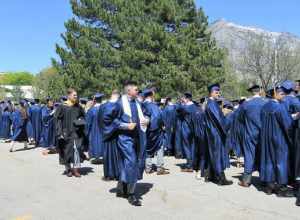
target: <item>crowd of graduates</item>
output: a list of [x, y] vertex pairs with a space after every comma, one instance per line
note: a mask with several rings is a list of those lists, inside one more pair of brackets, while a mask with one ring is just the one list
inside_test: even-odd
[[117, 181], [117, 197], [127, 198], [129, 203], [136, 206], [140, 206], [141, 202], [135, 194], [136, 182], [142, 178], [144, 172], [148, 174], [166, 175], [170, 173], [164, 165], [164, 156], [172, 156], [176, 158], [185, 159], [186, 163], [181, 167], [181, 171], [190, 173], [195, 172], [197, 179], [204, 178], [205, 182], [213, 182], [221, 186], [230, 185], [234, 182], [227, 179], [224, 172], [230, 165], [230, 159], [233, 154], [240, 164], [240, 158], [244, 158], [244, 172], [238, 184], [243, 187], [249, 187], [252, 182], [252, 173], [258, 171], [261, 185], [265, 193], [269, 195], [274, 193], [279, 197], [297, 197], [296, 205], [300, 206], [300, 95], [300, 81], [295, 82], [287, 80], [264, 93], [259, 85], [253, 85], [247, 90], [251, 96], [237, 100], [226, 100], [221, 95], [221, 88], [218, 83], [208, 86], [208, 96], [196, 101], [188, 91], [176, 100], [169, 97], [159, 100], [155, 100], [155, 87], [139, 91], [137, 83], [130, 81], [126, 82], [122, 94], [115, 89], [107, 100], [105, 94], [97, 93], [92, 98], [79, 98], [75, 89], [68, 89], [67, 94], [56, 102], [49, 97], [41, 104], [39, 99], [24, 99], [17, 103], [6, 100], [0, 102], [0, 138], [11, 145], [10, 152], [16, 151], [15, 142], [23, 142], [26, 149], [30, 145], [42, 147], [44, 156], [50, 153], [58, 153], [60, 163], [65, 166], [65, 175], [69, 177], [81, 177], [80, 170], [80, 164], [85, 160], [89, 160], [95, 164], [103, 163], [104, 174], [103, 181]]

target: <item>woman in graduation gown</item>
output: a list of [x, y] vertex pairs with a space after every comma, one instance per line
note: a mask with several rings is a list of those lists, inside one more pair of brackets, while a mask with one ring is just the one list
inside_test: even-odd
[[32, 103], [32, 104], [29, 108], [28, 113], [29, 111], [29, 119], [32, 125], [33, 131], [33, 138], [35, 142], [35, 146], [38, 147], [41, 136], [42, 128], [42, 118], [40, 101], [39, 99], [35, 99]]
[[94, 105], [88, 110], [86, 115], [87, 125], [87, 133], [89, 140], [89, 157], [91, 158], [91, 162], [94, 163], [98, 163], [98, 162], [103, 156], [103, 147], [102, 134], [102, 130], [100, 129], [99, 120], [99, 115], [98, 113], [101, 107], [101, 105], [103, 94], [97, 92], [94, 96]]
[[260, 180], [267, 185], [264, 190], [266, 194], [271, 195], [274, 191], [278, 196], [285, 197], [291, 197], [295, 195], [287, 188], [289, 172], [289, 150], [292, 143], [289, 135], [289, 131], [292, 126], [293, 121], [292, 118], [282, 103], [282, 100], [285, 94], [280, 87], [273, 90], [273, 99], [269, 100], [268, 103], [263, 106], [261, 113], [261, 121], [262, 125], [260, 138], [261, 148], [260, 175]]
[[41, 111], [42, 117], [42, 128], [40, 144], [41, 147], [44, 148], [43, 154], [46, 154], [50, 152], [54, 152], [55, 142], [55, 131], [54, 108], [54, 104], [52, 99], [51, 98], [47, 98], [46, 103], [47, 101], [47, 105], [42, 107]]
[[26, 125], [28, 121], [28, 116], [26, 107], [26, 103], [25, 101], [21, 101], [20, 104], [20, 108], [16, 108], [13, 114], [12, 119], [13, 119], [12, 122], [14, 129], [13, 135], [11, 139], [12, 139], [11, 145], [10, 152], [14, 152], [15, 151], [14, 148], [16, 142], [24, 142], [24, 148], [27, 148], [27, 141], [28, 139], [26, 129]]
[[[243, 124], [241, 120], [241, 110], [240, 106], [235, 109], [233, 109], [233, 112], [229, 114], [226, 118], [226, 127], [227, 131], [226, 144], [226, 148], [229, 152], [230, 151], [232, 150], [237, 158], [240, 158], [241, 156], [241, 149], [242, 135], [244, 128], [243, 129]], [[230, 119], [230, 123], [229, 121]]]
[[0, 138], [6, 140], [10, 139], [11, 131], [11, 116], [10, 118], [11, 112], [9, 111], [9, 107], [7, 104], [3, 109], [1, 116], [1, 123]]
[[83, 108], [78, 104], [77, 93], [74, 89], [68, 89], [67, 93], [68, 95], [68, 100], [64, 104], [59, 106], [56, 111], [54, 115], [56, 119], [56, 134], [59, 140], [58, 149], [59, 151], [60, 161], [63, 161], [65, 168], [65, 174], [69, 177], [75, 176], [76, 177], [81, 177], [80, 170], [81, 163], [86, 158], [84, 154], [84, 150], [86, 146], [85, 127], [86, 124], [85, 119], [85, 113]]
[[225, 126], [226, 122], [223, 114], [217, 101], [220, 97], [220, 84], [214, 84], [208, 87], [209, 95], [205, 108], [205, 121], [206, 129], [205, 129], [207, 145], [206, 146], [207, 150], [206, 151], [205, 161], [207, 168], [206, 176], [204, 177], [208, 180], [211, 179], [219, 185], [231, 185], [232, 181], [227, 180], [224, 172], [227, 167], [229, 167], [229, 156], [228, 151], [225, 146], [226, 138], [226, 130]]
[[107, 181], [114, 180], [118, 180], [120, 174], [119, 161], [119, 157], [117, 147], [117, 143], [118, 137], [116, 132], [114, 132], [115, 124], [111, 123], [112, 119], [118, 117], [117, 105], [116, 103], [119, 99], [120, 95], [118, 91], [114, 90], [112, 93], [110, 100], [101, 106], [98, 113], [100, 127], [102, 131], [103, 137], [103, 167], [104, 175], [103, 180]]

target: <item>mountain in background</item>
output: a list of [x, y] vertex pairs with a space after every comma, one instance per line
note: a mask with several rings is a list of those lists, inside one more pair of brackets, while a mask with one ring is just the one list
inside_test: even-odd
[[254, 39], [260, 37], [266, 42], [274, 46], [279, 43], [283, 44], [289, 48], [293, 51], [299, 50], [300, 46], [300, 37], [297, 36], [290, 33], [282, 32], [273, 32], [269, 31], [259, 28], [254, 27], [242, 26], [222, 19], [218, 20], [210, 25], [209, 29], [216, 41], [218, 46], [227, 50], [230, 62], [238, 74], [242, 74], [237, 70], [237, 67], [247, 48], [250, 42]]

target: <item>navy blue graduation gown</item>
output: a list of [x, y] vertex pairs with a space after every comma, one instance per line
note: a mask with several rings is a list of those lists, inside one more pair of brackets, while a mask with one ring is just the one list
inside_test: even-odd
[[174, 105], [167, 105], [162, 111], [162, 117], [165, 127], [165, 134], [164, 145], [165, 149], [169, 151], [170, 152], [174, 152], [174, 139], [175, 135], [176, 117], [176, 106]]
[[[30, 120], [28, 120], [26, 124], [26, 130], [28, 138], [29, 138], [33, 139], [34, 137], [33, 133], [33, 129], [32, 124]], [[29, 114], [29, 109], [28, 111], [28, 116]]]
[[181, 121], [180, 116], [177, 112], [177, 109], [179, 109], [181, 105], [182, 104], [177, 104], [176, 107], [175, 131], [175, 158], [185, 158], [185, 156], [183, 148], [182, 131], [181, 132], [182, 126], [182, 119]]
[[[290, 180], [294, 180], [295, 176], [294, 176], [296, 171], [295, 170], [299, 168], [295, 167], [296, 163], [297, 157], [300, 157], [296, 152], [297, 148], [296, 143], [297, 140], [296, 135], [298, 129], [297, 123], [295, 123], [294, 122], [293, 127], [290, 131], [290, 135], [292, 140], [292, 145], [291, 145], [289, 150], [290, 152], [289, 156], [290, 164]], [[291, 115], [296, 113], [299, 112], [300, 112], [300, 102], [298, 98], [296, 96], [292, 95], [288, 95], [284, 97], [283, 102], [282, 102], [288, 111]]]
[[289, 157], [289, 148], [291, 141], [289, 135], [289, 130], [291, 127], [293, 122], [291, 117], [287, 110], [282, 103], [271, 99], [268, 103], [263, 106], [261, 113], [261, 119], [262, 123], [260, 139], [261, 147], [260, 175], [261, 182], [271, 183], [275, 182], [279, 184], [288, 184]]
[[16, 109], [12, 114], [12, 119], [13, 131], [13, 135], [11, 139], [14, 141], [27, 141], [27, 137], [26, 126], [28, 119], [22, 118], [22, 114], [21, 114], [20, 110]]
[[145, 101], [143, 104], [144, 110], [144, 114], [148, 116], [150, 120], [146, 134], [147, 140], [146, 148], [147, 154], [148, 156], [153, 157], [156, 152], [163, 146], [164, 140], [163, 126], [164, 126], [162, 118], [162, 113], [159, 107], [153, 102]]
[[89, 109], [86, 115], [87, 127], [87, 131], [89, 142], [89, 156], [92, 158], [99, 158], [103, 156], [103, 149], [102, 132], [100, 128], [99, 121], [98, 113], [99, 111], [100, 105], [96, 105], [98, 106], [93, 106], [93, 107]]
[[32, 125], [33, 131], [33, 139], [35, 140], [37, 147], [39, 144], [40, 138], [42, 130], [42, 119], [41, 106], [36, 104], [29, 107], [29, 119]]
[[9, 139], [11, 134], [11, 113], [8, 111], [3, 111], [1, 115], [1, 123], [0, 134], [0, 138], [5, 139]]
[[197, 107], [197, 111], [193, 113], [193, 121], [192, 119], [194, 129], [195, 141], [195, 145], [193, 159], [193, 169], [197, 171], [200, 170], [204, 171], [205, 167], [205, 151], [206, 147], [205, 146], [207, 145], [205, 137], [205, 122], [204, 118], [205, 116], [203, 111], [201, 107]]
[[298, 177], [299, 179], [300, 175], [300, 119], [298, 119], [295, 123], [295, 133], [294, 138], [295, 154], [295, 173], [294, 173], [296, 178]]
[[0, 132], [2, 128], [2, 113], [3, 111], [2, 104], [0, 104]]
[[195, 147], [195, 141], [196, 141], [194, 125], [196, 120], [195, 115], [198, 110], [198, 107], [194, 104], [190, 104], [192, 105], [181, 105], [177, 110], [178, 117], [181, 122], [181, 129], [182, 145], [187, 161], [187, 168], [192, 168], [193, 164]]
[[282, 103], [283, 103], [283, 104], [287, 109], [290, 114], [294, 114], [295, 113], [300, 112], [300, 103], [299, 99], [295, 96], [291, 95], [286, 95], [288, 96], [285, 96]]
[[260, 144], [259, 142], [261, 126], [261, 111], [262, 107], [267, 103], [262, 97], [255, 97], [243, 103], [241, 107], [241, 118], [243, 125], [242, 145], [241, 143], [244, 160], [244, 170], [245, 174], [252, 174], [253, 171], [259, 168], [259, 148]]
[[42, 117], [42, 129], [40, 142], [40, 146], [45, 148], [54, 147], [55, 145], [55, 126], [53, 113], [51, 116], [51, 112], [54, 110], [45, 106], [44, 106], [41, 111]]
[[227, 136], [226, 137], [226, 148], [228, 151], [233, 150], [233, 151], [237, 157], [240, 157], [241, 155], [241, 149], [242, 137], [244, 129], [244, 126], [241, 120], [241, 105], [240, 107], [236, 109], [227, 117], [226, 118], [226, 125], [225, 127]]
[[[113, 128], [111, 128], [112, 133], [117, 135], [117, 144], [118, 148], [120, 173], [119, 180], [127, 184], [136, 183], [138, 179], [142, 179], [145, 166], [146, 152], [146, 133], [141, 130], [139, 125], [139, 121], [132, 120], [133, 122], [137, 123], [136, 131], [130, 131], [123, 128], [122, 125], [124, 123], [130, 123], [131, 119], [137, 119], [136, 116], [131, 118], [124, 113], [122, 101], [121, 100], [116, 103], [116, 107], [115, 111], [117, 116], [115, 118], [111, 116], [107, 115], [108, 119], [109, 117], [111, 121], [106, 123]], [[131, 107], [132, 115], [137, 114], [133, 107], [131, 102]], [[135, 104], [135, 102], [132, 103]]]
[[211, 166], [211, 167], [216, 175], [220, 175], [229, 165], [229, 158], [228, 151], [225, 146], [226, 138], [226, 130], [225, 125], [226, 123], [225, 118], [221, 110], [217, 101], [209, 98], [206, 105], [205, 110], [205, 120], [206, 130], [205, 128], [207, 146], [206, 144], [208, 154], [206, 156], [205, 160], [206, 165]]
[[99, 120], [103, 135], [103, 163], [104, 177], [118, 180], [120, 175], [119, 160], [118, 148], [117, 143], [118, 139], [117, 124], [112, 123], [113, 120], [118, 117], [119, 112], [118, 105], [114, 102], [108, 102], [100, 106], [99, 113]]

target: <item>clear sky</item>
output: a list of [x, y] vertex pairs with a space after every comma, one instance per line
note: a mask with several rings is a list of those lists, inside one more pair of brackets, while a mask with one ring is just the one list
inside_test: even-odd
[[[64, 22], [72, 16], [71, 10], [69, 4], [69, 0], [0, 0], [0, 72], [5, 71], [28, 71], [36, 73], [51, 64], [50, 57], [56, 57], [55, 50], [55, 43], [63, 43], [59, 35], [64, 32]], [[202, 6], [209, 17], [209, 21], [211, 22], [221, 18], [243, 25], [255, 26], [267, 29], [273, 31], [279, 31], [290, 32], [300, 36], [300, 28], [299, 24], [300, 18], [300, 0], [204, 0], [195, 0], [198, 7]]]

